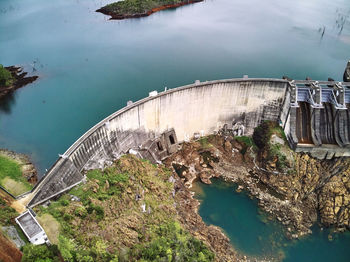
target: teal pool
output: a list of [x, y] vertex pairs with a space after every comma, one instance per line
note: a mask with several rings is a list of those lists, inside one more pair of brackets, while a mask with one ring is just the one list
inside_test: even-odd
[[307, 236], [299, 240], [289, 240], [284, 236], [282, 226], [274, 220], [270, 220], [267, 214], [263, 212], [259, 209], [255, 200], [250, 199], [246, 192], [237, 193], [235, 185], [224, 182], [215, 178], [210, 186], [202, 183], [198, 183], [194, 186], [195, 196], [201, 203], [199, 212], [203, 219], [208, 224], [212, 224], [221, 227], [230, 239], [234, 247], [241, 252], [248, 255], [263, 258], [274, 258], [278, 260], [287, 261], [350, 261], [350, 232], [333, 235], [334, 240], [330, 241], [328, 239], [329, 230], [323, 230], [322, 232], [318, 226], [314, 226], [312, 235]]

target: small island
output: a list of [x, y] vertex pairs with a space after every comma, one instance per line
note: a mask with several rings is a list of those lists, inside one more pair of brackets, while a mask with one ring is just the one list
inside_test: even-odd
[[122, 20], [120, 19], [145, 17], [151, 15], [151, 14], [161, 10], [174, 8], [186, 5], [204, 1], [202, 0], [124, 0], [107, 5], [95, 11], [111, 16], [110, 20], [111, 19]]
[[22, 67], [14, 66], [4, 67], [4, 66], [0, 64], [0, 98], [1, 98], [13, 91], [26, 85], [35, 81], [38, 77], [39, 76], [27, 76], [27, 72], [23, 72], [23, 68]]

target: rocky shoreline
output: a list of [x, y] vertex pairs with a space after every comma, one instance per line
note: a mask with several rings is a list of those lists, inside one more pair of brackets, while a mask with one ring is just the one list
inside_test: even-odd
[[238, 191], [246, 190], [251, 197], [257, 199], [260, 208], [270, 214], [271, 219], [276, 219], [284, 225], [286, 236], [293, 240], [312, 233], [311, 226], [318, 223], [320, 227], [332, 227], [335, 233], [349, 229], [350, 211], [350, 160], [343, 158], [325, 161], [314, 159], [306, 154], [299, 154], [292, 151], [288, 151], [290, 162], [283, 172], [276, 167], [276, 161], [266, 161], [254, 150], [241, 141], [237, 141], [233, 136], [221, 135], [214, 135], [207, 138], [204, 146], [202, 141], [181, 144], [183, 148], [165, 161], [166, 165], [174, 169], [183, 181], [186, 188], [190, 188], [196, 179], [209, 184], [212, 177], [218, 177], [230, 182], [238, 184]]
[[107, 15], [111, 16], [109, 20], [121, 20], [131, 18], [135, 18], [146, 17], [156, 12], [167, 9], [171, 9], [186, 5], [202, 2], [204, 0], [192, 0], [190, 1], [182, 1], [178, 3], [161, 5], [151, 9], [143, 12], [127, 13], [120, 12], [118, 9], [114, 9], [114, 10], [108, 7], [109, 5], [103, 7], [95, 11]]
[[23, 68], [22, 67], [14, 66], [5, 67], [5, 69], [9, 71], [14, 79], [15, 79], [15, 81], [12, 85], [8, 86], [0, 86], [0, 98], [2, 98], [8, 94], [20, 88], [37, 80], [38, 76], [27, 76], [28, 72], [23, 72]]
[[206, 225], [198, 213], [199, 201], [193, 198], [193, 194], [184, 184], [180, 177], [175, 174], [175, 182], [174, 186], [175, 190], [175, 201], [177, 205], [176, 209], [181, 223], [193, 236], [202, 241], [214, 251], [216, 256], [216, 261], [246, 261], [246, 259], [242, 256], [237, 253], [232, 246], [228, 237], [223, 233], [221, 229], [215, 226], [211, 225]]

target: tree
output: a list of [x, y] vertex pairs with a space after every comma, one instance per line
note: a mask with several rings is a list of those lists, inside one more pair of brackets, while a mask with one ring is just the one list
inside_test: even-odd
[[0, 64], [0, 86], [10, 86], [13, 82], [14, 80], [11, 74], [12, 73], [8, 71], [8, 70], [3, 67], [4, 66]]
[[28, 244], [23, 247], [23, 251], [22, 262], [46, 262], [59, 261], [58, 257], [58, 253], [57, 246], [53, 245], [49, 247], [45, 245], [38, 245]]

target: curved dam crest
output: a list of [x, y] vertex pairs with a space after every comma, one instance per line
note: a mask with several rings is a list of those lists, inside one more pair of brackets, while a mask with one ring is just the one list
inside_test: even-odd
[[[340, 103], [341, 98], [337, 90], [342, 86], [344, 93], [350, 91], [350, 84], [346, 83], [301, 81], [296, 82], [279, 79], [255, 79], [243, 78], [201, 82], [197, 81], [193, 84], [164, 91], [159, 94], [155, 91], [151, 92], [150, 96], [134, 103], [129, 101], [127, 106], [109, 116], [94, 126], [78, 139], [54, 164], [32, 191], [33, 196], [28, 205], [30, 207], [40, 204], [68, 190], [81, 182], [84, 178], [82, 171], [97, 168], [102, 168], [126, 153], [132, 153], [154, 162], [158, 162], [177, 150], [178, 143], [217, 132], [223, 128], [229, 128], [240, 135], [251, 135], [255, 127], [265, 120], [279, 121], [284, 129], [290, 144], [296, 150], [310, 152], [316, 148], [316, 156], [325, 157], [328, 153], [329, 147], [313, 143], [301, 147], [298, 142], [298, 137], [299, 128], [308, 130], [309, 126], [302, 125], [309, 114], [299, 110], [299, 102], [311, 101], [316, 92], [308, 92], [305, 99], [298, 94], [298, 90], [312, 89], [311, 85], [327, 85], [326, 90], [330, 89], [333, 97], [339, 100], [336, 104]], [[349, 148], [343, 149], [338, 145], [331, 145], [332, 150], [337, 150], [341, 153], [332, 153], [332, 156], [349, 156]], [[349, 110], [346, 106], [344, 94], [343, 99], [344, 108], [348, 114]], [[319, 123], [320, 119], [313, 118], [315, 122]], [[324, 114], [313, 114], [313, 116], [323, 116]], [[349, 122], [345, 122], [345, 127], [349, 127]]]

